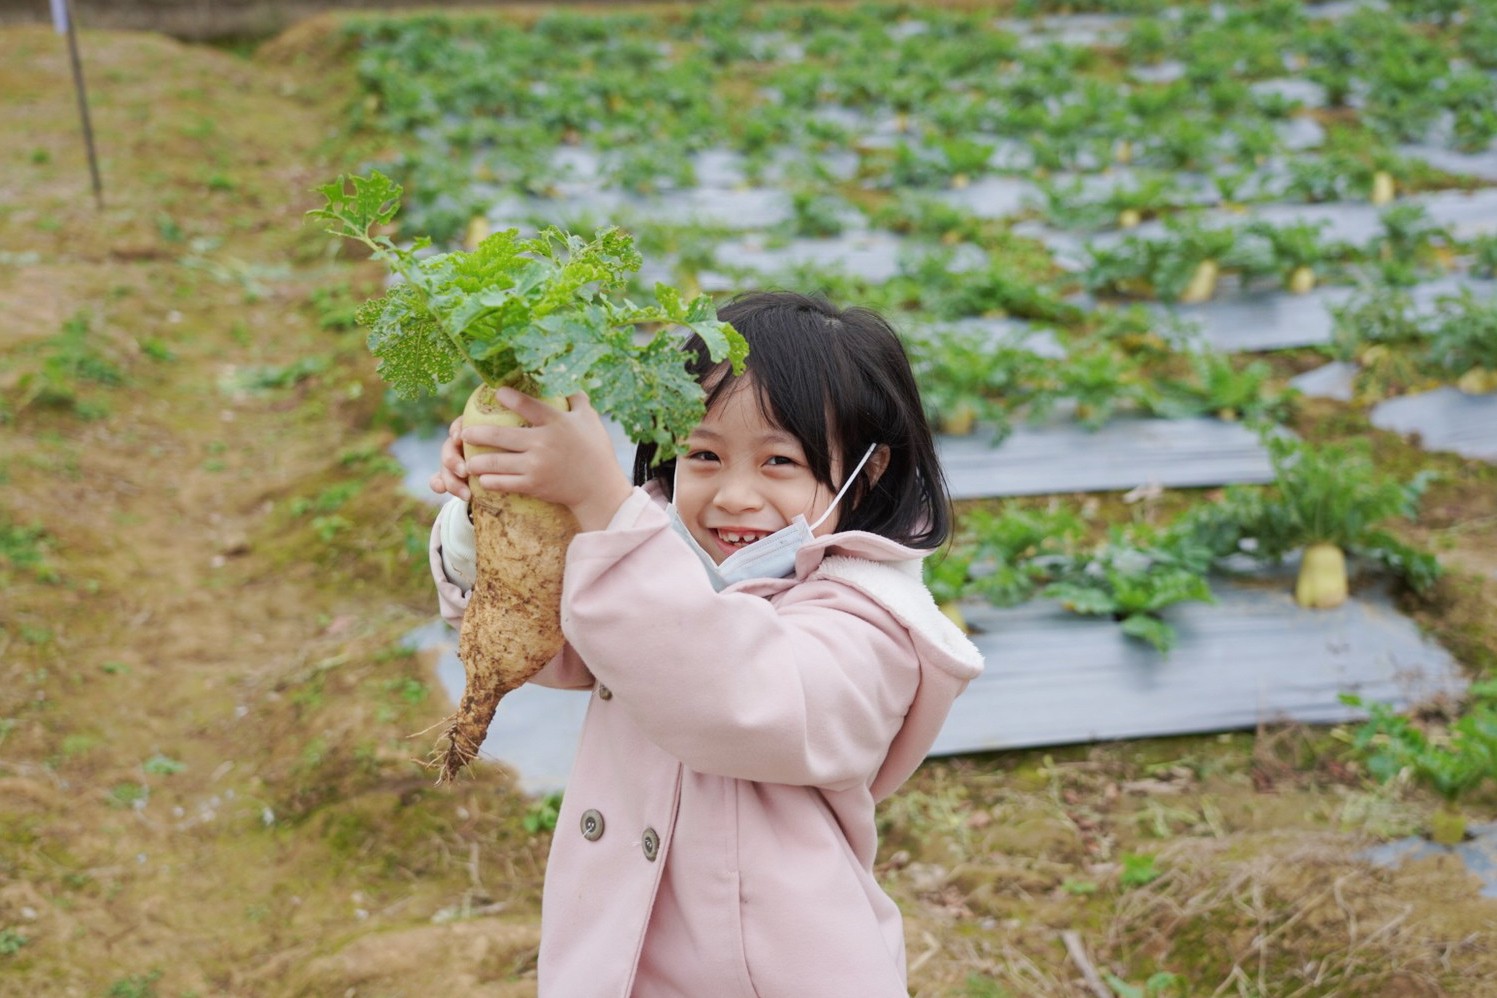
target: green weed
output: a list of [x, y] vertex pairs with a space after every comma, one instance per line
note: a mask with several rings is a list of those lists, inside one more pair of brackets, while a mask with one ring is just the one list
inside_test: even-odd
[[142, 769], [149, 775], [171, 775], [182, 772], [187, 768], [185, 764], [179, 761], [160, 754], [156, 754], [143, 762]]
[[164, 975], [161, 970], [153, 970], [143, 975], [131, 975], [113, 982], [107, 994], [107, 998], [157, 998], [156, 982]]
[[562, 800], [562, 793], [556, 792], [547, 795], [531, 804], [527, 809], [522, 819], [523, 827], [531, 834], [554, 831], [556, 827]]
[[1134, 888], [1144, 886], [1156, 880], [1163, 874], [1158, 868], [1156, 858], [1149, 854], [1124, 853], [1121, 858], [1122, 868], [1120, 875], [1120, 884], [1125, 888]]
[[0, 931], [0, 956], [10, 956], [19, 952], [29, 941], [28, 937], [12, 929], [7, 928]]
[[64, 322], [59, 333], [40, 343], [39, 366], [19, 378], [16, 411], [37, 406], [67, 409], [84, 418], [97, 418], [105, 413], [102, 405], [82, 399], [81, 393], [84, 383], [116, 388], [126, 382], [123, 370], [100, 349], [100, 342], [91, 330], [91, 319], [88, 313], [80, 311]]
[[46, 531], [39, 527], [16, 524], [7, 512], [0, 510], [0, 585], [10, 585], [18, 573], [44, 583], [56, 583], [60, 577], [48, 558], [49, 545]]

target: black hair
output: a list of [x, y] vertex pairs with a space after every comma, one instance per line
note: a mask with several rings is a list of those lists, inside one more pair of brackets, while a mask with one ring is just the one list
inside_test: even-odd
[[[748, 342], [747, 371], [764, 417], [799, 440], [815, 479], [834, 492], [842, 483], [831, 480], [834, 456], [846, 473], [874, 443], [888, 447], [888, 466], [870, 487], [867, 467], [845, 495], [838, 529], [868, 531], [920, 549], [938, 549], [949, 536], [952, 520], [949, 496], [909, 360], [897, 333], [879, 313], [863, 307], [838, 308], [824, 298], [785, 291], [757, 291], [740, 295], [718, 308], [718, 318], [734, 327]], [[709, 409], [731, 391], [737, 379], [725, 362], [712, 362], [701, 339], [693, 337], [683, 346], [689, 357], [687, 368], [706, 389]], [[651, 466], [657, 447], [646, 443], [637, 449], [633, 472], [636, 486], [654, 479], [671, 495], [675, 460]]]

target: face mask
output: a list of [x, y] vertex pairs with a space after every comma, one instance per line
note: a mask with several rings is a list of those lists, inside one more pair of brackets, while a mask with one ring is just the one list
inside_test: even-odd
[[814, 538], [814, 532], [828, 517], [848, 490], [877, 447], [877, 443], [870, 446], [827, 508], [814, 524], [808, 524], [803, 514], [798, 514], [790, 524], [734, 553], [719, 563], [714, 562], [710, 555], [697, 541], [680, 517], [674, 501], [668, 505], [667, 512], [672, 529], [682, 537], [703, 563], [714, 589], [719, 592], [733, 584], [751, 579], [788, 577], [794, 570], [795, 558], [801, 548]]

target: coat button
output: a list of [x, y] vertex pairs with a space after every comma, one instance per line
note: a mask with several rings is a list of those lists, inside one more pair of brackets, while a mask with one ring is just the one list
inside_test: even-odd
[[594, 809], [589, 809], [583, 813], [580, 824], [582, 836], [589, 841], [597, 841], [604, 832], [604, 820], [602, 814]]
[[600, 699], [605, 700], [610, 700], [613, 695], [610, 689], [600, 683], [597, 686], [597, 694]]
[[652, 862], [657, 858], [660, 842], [658, 834], [653, 828], [647, 827], [644, 831], [642, 839], [642, 847], [645, 858]]

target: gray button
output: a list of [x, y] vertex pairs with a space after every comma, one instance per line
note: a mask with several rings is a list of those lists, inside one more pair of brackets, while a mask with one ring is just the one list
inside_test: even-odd
[[644, 831], [642, 839], [642, 847], [646, 859], [653, 862], [657, 857], [660, 844], [658, 833], [652, 827], [647, 827]]
[[597, 694], [600, 699], [605, 700], [611, 699], [613, 695], [611, 691], [604, 685], [600, 683], [597, 686]]
[[594, 809], [588, 809], [582, 814], [580, 826], [583, 837], [589, 841], [595, 841], [600, 838], [604, 830], [604, 820], [602, 814]]

